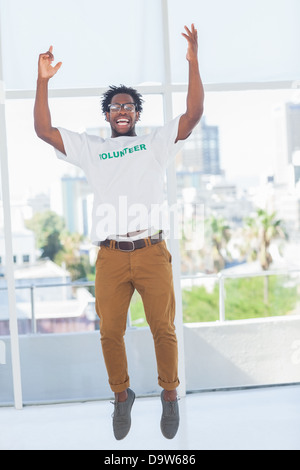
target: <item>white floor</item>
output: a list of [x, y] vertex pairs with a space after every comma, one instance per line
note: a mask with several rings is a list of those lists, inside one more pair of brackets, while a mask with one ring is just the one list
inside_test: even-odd
[[136, 399], [132, 412], [132, 427], [130, 433], [125, 440], [117, 442], [113, 437], [111, 425], [111, 415], [113, 411], [113, 405], [106, 401], [72, 404], [25, 407], [21, 412], [11, 408], [0, 408], [0, 450], [124, 450], [233, 450], [282, 450], [300, 450], [300, 385], [233, 391], [228, 391], [190, 394], [180, 400], [181, 420], [180, 430], [174, 440], [170, 441], [161, 436], [159, 424], [161, 411], [160, 397]]

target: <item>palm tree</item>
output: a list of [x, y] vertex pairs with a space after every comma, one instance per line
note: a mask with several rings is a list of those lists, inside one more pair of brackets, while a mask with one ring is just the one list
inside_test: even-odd
[[228, 256], [227, 245], [231, 237], [230, 228], [229, 226], [223, 218], [218, 218], [213, 215], [212, 214], [208, 220], [207, 218], [206, 225], [206, 235], [211, 241], [212, 247], [212, 254], [214, 269], [215, 272], [218, 272], [224, 268], [225, 266], [226, 257]]
[[[247, 237], [249, 258], [252, 260], [258, 259], [263, 270], [268, 271], [273, 261], [270, 251], [270, 246], [273, 240], [278, 239], [287, 239], [287, 234], [284, 228], [281, 220], [277, 218], [276, 212], [268, 213], [266, 210], [258, 209], [255, 218], [249, 218], [245, 219], [246, 224], [245, 229]], [[265, 303], [268, 303], [268, 293], [269, 291], [268, 276], [265, 276], [265, 280], [264, 297]]]

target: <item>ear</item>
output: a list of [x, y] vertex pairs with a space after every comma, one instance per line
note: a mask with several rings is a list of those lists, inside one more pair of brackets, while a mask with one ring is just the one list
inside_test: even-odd
[[140, 119], [140, 112], [136, 112], [136, 121], [137, 123]]
[[110, 113], [108, 112], [106, 112], [106, 115], [105, 120], [108, 122], [110, 122]]

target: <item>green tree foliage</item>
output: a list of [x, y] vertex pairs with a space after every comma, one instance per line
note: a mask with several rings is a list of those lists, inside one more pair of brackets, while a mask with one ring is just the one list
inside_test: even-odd
[[60, 239], [61, 234], [65, 229], [65, 224], [64, 219], [53, 211], [47, 211], [35, 214], [32, 219], [26, 221], [26, 227], [31, 230], [35, 233], [37, 246], [42, 252], [41, 257], [44, 258], [48, 258], [53, 261], [58, 252], [62, 249], [62, 245]]
[[53, 211], [47, 211], [35, 214], [34, 217], [26, 222], [26, 227], [35, 233], [37, 248], [41, 250], [41, 258], [47, 258], [56, 263], [65, 267], [70, 272], [72, 281], [80, 279], [87, 279], [93, 270], [90, 264], [88, 255], [80, 254], [80, 245], [84, 238], [80, 234], [74, 233], [70, 234], [66, 229], [64, 219]]
[[276, 212], [268, 213], [268, 211], [262, 209], [258, 209], [254, 217], [245, 218], [245, 230], [244, 234], [246, 243], [248, 244], [248, 253], [249, 259], [254, 260], [258, 259], [263, 270], [268, 270], [273, 260], [270, 251], [270, 246], [273, 240], [278, 239], [287, 239], [287, 234], [284, 228], [283, 223], [277, 216]]
[[212, 215], [206, 220], [205, 227], [205, 237], [208, 242], [207, 245], [211, 247], [211, 254], [213, 262], [213, 266], [214, 272], [218, 272], [223, 269], [224, 269], [227, 258], [230, 258], [230, 254], [228, 252], [227, 245], [230, 240], [231, 236], [230, 228], [227, 222], [221, 217], [216, 217]]
[[81, 279], [86, 279], [91, 272], [91, 268], [88, 255], [84, 255], [80, 253], [80, 245], [83, 240], [83, 236], [77, 233], [63, 232], [60, 237], [62, 245], [62, 249], [58, 252], [55, 258], [55, 262], [60, 265], [65, 265], [67, 270], [70, 272], [73, 281]]
[[[270, 251], [271, 242], [277, 239], [287, 239], [287, 234], [284, 228], [281, 220], [277, 218], [276, 212], [268, 213], [268, 211], [262, 209], [258, 209], [255, 217], [245, 219], [245, 239], [248, 244], [248, 253], [249, 259], [254, 260], [258, 259], [263, 270], [265, 271], [269, 270], [273, 260]], [[265, 275], [264, 282], [264, 303], [269, 304], [269, 277]]]

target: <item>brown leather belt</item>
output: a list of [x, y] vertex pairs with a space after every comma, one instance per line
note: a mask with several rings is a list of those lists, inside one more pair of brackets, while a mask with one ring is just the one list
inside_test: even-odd
[[162, 230], [160, 232], [150, 237], [133, 241], [121, 241], [111, 240], [107, 239], [99, 243], [99, 246], [104, 246], [121, 251], [126, 252], [132, 252], [138, 249], [144, 248], [144, 247], [156, 244], [163, 240], [162, 234]]

